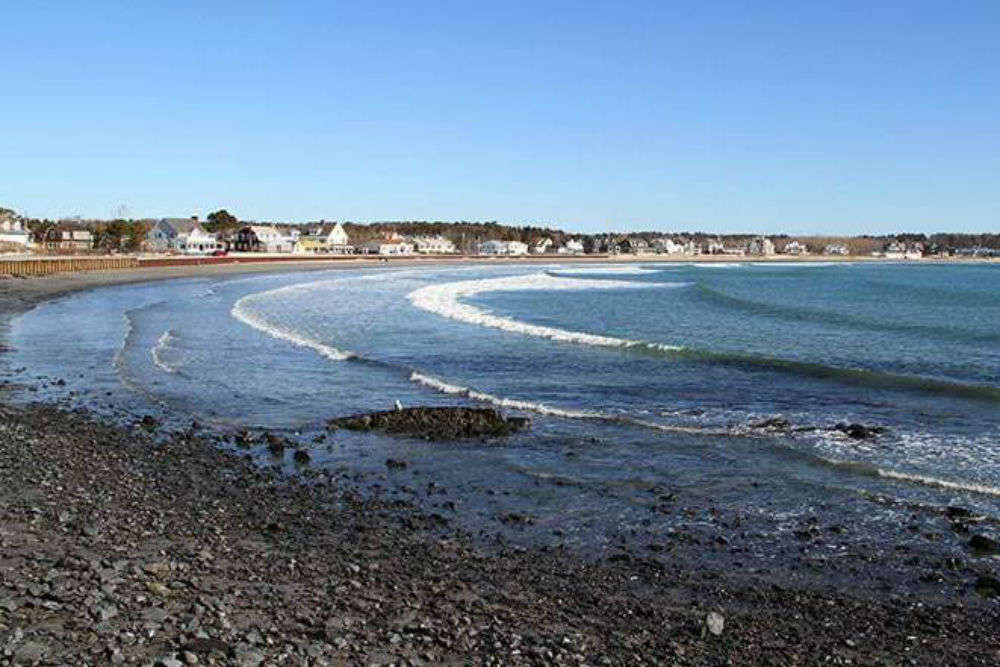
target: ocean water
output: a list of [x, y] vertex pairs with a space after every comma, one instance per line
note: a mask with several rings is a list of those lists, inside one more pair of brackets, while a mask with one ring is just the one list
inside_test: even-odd
[[[503, 539], [553, 542], [588, 549], [611, 549], [623, 539], [656, 546], [683, 529], [711, 533], [715, 521], [744, 526], [741, 560], [766, 559], [769, 542], [811, 517], [850, 526], [859, 539], [908, 544], [941, 527], [935, 509], [959, 504], [994, 521], [1000, 518], [1000, 265], [651, 263], [646, 264], [387, 268], [173, 281], [98, 289], [46, 303], [13, 322], [7, 379], [37, 389], [24, 396], [113, 413], [142, 414], [151, 411], [233, 432], [248, 428], [278, 430], [311, 444], [331, 417], [404, 405], [491, 405], [533, 418], [531, 429], [497, 442], [440, 443], [339, 432], [312, 446], [312, 468], [365, 480], [376, 493], [407, 493], [474, 533], [513, 513], [532, 519], [507, 530]], [[874, 440], [854, 441], [831, 427], [854, 422], [888, 429]], [[774, 416], [789, 420], [795, 431], [773, 433], [752, 426]], [[960, 537], [944, 536], [933, 547], [947, 553], [961, 548]], [[405, 471], [385, 471], [386, 457], [409, 461]], [[262, 466], [276, 463], [256, 452]]]

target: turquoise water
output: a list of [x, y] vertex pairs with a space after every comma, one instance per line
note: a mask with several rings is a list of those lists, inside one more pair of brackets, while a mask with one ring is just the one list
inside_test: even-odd
[[[423, 487], [431, 480], [460, 500], [456, 520], [473, 530], [512, 510], [536, 518], [518, 533], [536, 539], [556, 533], [561, 541], [608, 545], [624, 533], [651, 542], [698, 521], [679, 509], [737, 515], [764, 543], [802, 518], [820, 512], [857, 527], [861, 534], [895, 541], [917, 539], [900, 528], [909, 508], [960, 505], [1000, 519], [1000, 265], [778, 264], [650, 264], [596, 267], [572, 265], [397, 269], [273, 275], [221, 280], [184, 280], [96, 290], [45, 304], [13, 323], [10, 368], [30, 368], [10, 378], [41, 390], [27, 396], [132, 416], [152, 410], [226, 430], [276, 428], [310, 443], [330, 417], [406, 404], [494, 404], [533, 417], [532, 429], [499, 443], [436, 444], [338, 432], [314, 450], [313, 467], [355, 473], [384, 483], [384, 458], [403, 458], [412, 465], [392, 479], [404, 486]], [[830, 427], [842, 422], [886, 427], [887, 432], [872, 440], [855, 441]], [[789, 421], [788, 432], [767, 432], [753, 425], [775, 416]], [[955, 549], [958, 542], [943, 540], [941, 550]]]

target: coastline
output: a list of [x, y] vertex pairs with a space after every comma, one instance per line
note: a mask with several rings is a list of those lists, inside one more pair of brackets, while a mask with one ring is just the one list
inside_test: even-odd
[[[290, 478], [255, 467], [198, 432], [169, 433], [153, 428], [118, 428], [44, 406], [6, 407], [0, 433], [0, 487], [5, 488], [0, 540], [5, 566], [0, 589], [0, 649], [49, 662], [88, 654], [93, 662], [184, 660], [186, 650], [203, 662], [255, 665], [284, 653], [322, 664], [509, 664], [758, 664], [811, 664], [826, 661], [895, 664], [911, 657], [921, 664], [993, 664], [1000, 656], [1000, 642], [991, 630], [1000, 618], [1000, 606], [968, 595], [949, 603], [820, 585], [783, 587], [779, 581], [716, 571], [707, 556], [702, 567], [632, 553], [596, 562], [557, 550], [483, 549], [420, 508], [360, 499], [349, 487], [321, 474]], [[393, 259], [387, 266], [374, 260], [177, 267], [52, 276], [2, 283], [0, 310], [10, 316], [46, 299], [81, 289], [150, 280], [247, 273], [410, 266], [430, 261]], [[711, 611], [726, 619], [718, 636], [707, 622]], [[911, 567], [913, 578], [927, 574], [924, 566]]]

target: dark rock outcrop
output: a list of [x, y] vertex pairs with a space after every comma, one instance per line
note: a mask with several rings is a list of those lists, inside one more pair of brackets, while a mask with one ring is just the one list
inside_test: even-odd
[[886, 427], [876, 426], [866, 426], [861, 424], [855, 423], [848, 424], [844, 423], [838, 423], [833, 430], [839, 431], [844, 434], [853, 439], [861, 440], [866, 439], [871, 439], [887, 431]]
[[1000, 545], [994, 540], [985, 536], [977, 534], [972, 536], [969, 542], [969, 546], [973, 552], [984, 555], [991, 555], [1000, 553]]
[[328, 428], [333, 429], [341, 428], [358, 431], [379, 431], [391, 434], [424, 438], [432, 440], [448, 440], [506, 436], [525, 426], [527, 421], [522, 418], [505, 418], [498, 410], [487, 408], [449, 407], [414, 407], [397, 410], [362, 414], [333, 419], [328, 422]]

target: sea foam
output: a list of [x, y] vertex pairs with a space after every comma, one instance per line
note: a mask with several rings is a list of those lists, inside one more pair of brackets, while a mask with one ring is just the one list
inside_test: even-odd
[[176, 369], [167, 363], [163, 358], [163, 354], [171, 344], [177, 340], [173, 332], [168, 330], [161, 335], [154, 346], [150, 350], [151, 357], [155, 365], [166, 373], [177, 373]]
[[679, 287], [689, 286], [693, 283], [640, 283], [624, 281], [562, 278], [545, 273], [486, 279], [472, 280], [430, 285], [417, 289], [409, 294], [410, 303], [419, 308], [458, 321], [520, 334], [544, 338], [556, 341], [603, 347], [626, 348], [642, 347], [664, 351], [675, 351], [683, 349], [679, 346], [573, 331], [528, 323], [490, 313], [478, 307], [461, 302], [462, 298], [486, 292], [507, 291], [561, 291], [607, 289], [641, 289]]

